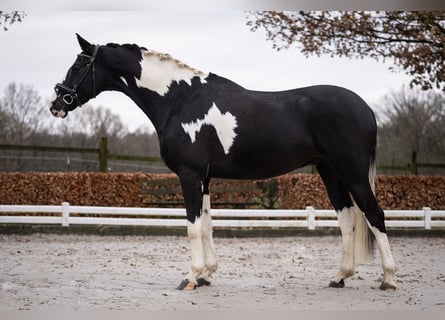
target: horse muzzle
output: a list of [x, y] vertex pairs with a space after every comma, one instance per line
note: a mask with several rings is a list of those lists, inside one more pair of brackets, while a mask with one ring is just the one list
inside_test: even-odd
[[58, 118], [64, 118], [68, 115], [68, 111], [67, 111], [62, 103], [58, 101], [60, 99], [57, 99], [50, 103], [50, 111], [52, 114], [54, 116]]

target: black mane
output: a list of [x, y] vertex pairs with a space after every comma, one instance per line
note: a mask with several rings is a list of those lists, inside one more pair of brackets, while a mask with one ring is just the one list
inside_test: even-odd
[[122, 47], [128, 50], [135, 52], [139, 52], [142, 50], [148, 50], [144, 47], [140, 47], [139, 45], [135, 44], [123, 44], [110, 43], [106, 44], [106, 46], [107, 47], [115, 48]]

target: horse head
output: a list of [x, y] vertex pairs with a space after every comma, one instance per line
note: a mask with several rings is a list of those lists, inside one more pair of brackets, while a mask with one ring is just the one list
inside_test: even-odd
[[97, 75], [97, 67], [95, 63], [97, 55], [99, 50], [99, 46], [91, 44], [80, 36], [81, 35], [76, 34], [82, 51], [77, 57], [75, 61], [68, 71], [65, 78], [62, 82], [55, 85], [56, 98], [50, 103], [50, 111], [54, 116], [63, 118], [67, 116], [69, 112], [82, 105], [97, 95], [100, 88]]

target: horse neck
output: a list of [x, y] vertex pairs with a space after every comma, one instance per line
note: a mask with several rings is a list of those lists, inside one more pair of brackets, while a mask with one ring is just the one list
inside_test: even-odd
[[168, 120], [173, 108], [177, 107], [183, 101], [202, 84], [206, 82], [207, 74], [190, 67], [172, 58], [168, 55], [164, 55], [149, 51], [143, 52], [140, 64], [141, 68], [141, 74], [139, 78], [135, 77], [121, 86], [120, 90], [134, 101], [150, 119], [159, 134], [163, 129]]
[[147, 91], [143, 92], [137, 88], [126, 88], [126, 90], [122, 90], [124, 94], [126, 94], [148, 117], [154, 126], [158, 134], [162, 129], [166, 121], [166, 118], [170, 110], [169, 106], [165, 103], [164, 99], [160, 98], [152, 92]]

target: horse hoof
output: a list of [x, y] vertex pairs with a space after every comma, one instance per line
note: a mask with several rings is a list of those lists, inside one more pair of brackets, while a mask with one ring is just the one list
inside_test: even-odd
[[380, 287], [380, 289], [386, 291], [390, 292], [395, 291], [397, 287], [395, 285], [385, 282], [383, 282]]
[[344, 280], [342, 278], [339, 282], [333, 281], [332, 280], [329, 284], [329, 287], [336, 288], [344, 288], [345, 286]]
[[177, 288], [179, 290], [192, 290], [196, 289], [196, 285], [197, 286], [195, 283], [191, 282], [187, 279], [184, 279]]
[[197, 285], [198, 287], [205, 286], [210, 286], [211, 282], [203, 278], [198, 278], [197, 281]]

